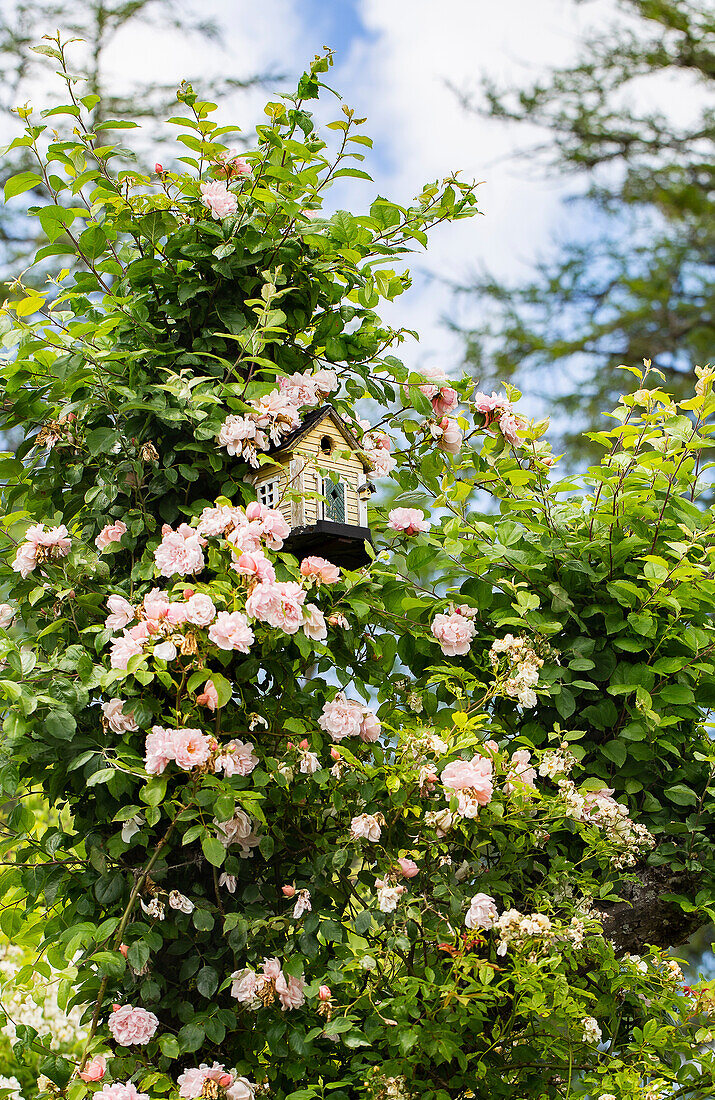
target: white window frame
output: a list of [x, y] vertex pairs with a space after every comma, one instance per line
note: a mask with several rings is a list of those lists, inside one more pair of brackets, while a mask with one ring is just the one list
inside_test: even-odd
[[278, 478], [274, 477], [262, 482], [256, 486], [256, 494], [258, 503], [264, 504], [269, 508], [273, 509], [277, 507], [277, 492]]

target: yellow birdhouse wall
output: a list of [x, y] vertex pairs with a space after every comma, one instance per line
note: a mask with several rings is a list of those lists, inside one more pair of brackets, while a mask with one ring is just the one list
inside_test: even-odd
[[362, 458], [351, 447], [331, 417], [326, 417], [286, 452], [277, 454], [275, 464], [263, 467], [250, 478], [256, 489], [258, 500], [280, 510], [292, 529], [312, 525], [324, 517], [323, 479], [333, 474], [346, 486], [344, 523], [351, 526], [367, 526], [366, 505], [360, 502], [358, 490], [365, 482], [366, 476]]

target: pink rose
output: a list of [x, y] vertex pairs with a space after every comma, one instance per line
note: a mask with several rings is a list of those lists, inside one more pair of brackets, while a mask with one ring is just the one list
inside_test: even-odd
[[316, 582], [319, 587], [322, 584], [334, 584], [340, 579], [340, 568], [322, 557], [311, 556], [304, 558], [301, 562], [300, 569], [301, 575]]
[[125, 630], [121, 636], [112, 640], [110, 647], [110, 667], [125, 671], [131, 658], [143, 652], [142, 645], [133, 638], [129, 632]]
[[216, 616], [216, 608], [211, 598], [206, 594], [197, 593], [191, 596], [186, 605], [186, 620], [196, 626], [204, 627], [209, 626], [214, 620]]
[[271, 563], [259, 549], [251, 553], [243, 552], [233, 561], [232, 566], [240, 575], [254, 577], [262, 582], [275, 583], [275, 572]]
[[231, 147], [220, 154], [219, 162], [216, 166], [216, 171], [221, 174], [227, 177], [233, 176], [237, 177], [250, 176], [252, 173], [251, 167], [241, 154], [241, 150]]
[[122, 629], [128, 625], [135, 616], [135, 611], [132, 605], [124, 598], [118, 595], [110, 595], [106, 601], [111, 613], [105, 620], [105, 628], [114, 631]]
[[209, 640], [225, 651], [234, 650], [243, 653], [248, 653], [254, 640], [254, 634], [249, 625], [246, 616], [239, 612], [219, 612], [215, 622], [210, 627], [208, 633]]
[[437, 416], [442, 417], [454, 411], [459, 402], [459, 394], [451, 387], [447, 385], [440, 387], [436, 393], [431, 398], [433, 409]]
[[138, 1091], [135, 1085], [130, 1081], [123, 1083], [118, 1082], [106, 1085], [100, 1090], [93, 1094], [93, 1100], [127, 1100], [150, 1100], [149, 1095]]
[[304, 979], [291, 976], [286, 979], [282, 972], [276, 979], [275, 986], [281, 1005], [283, 1011], [295, 1009], [301, 1007], [305, 1002], [305, 997], [304, 993], [305, 983]]
[[157, 588], [153, 588], [143, 599], [143, 608], [147, 620], [160, 621], [166, 617], [168, 613], [170, 602], [166, 593]]
[[209, 758], [211, 751], [211, 739], [198, 729], [188, 728], [183, 728], [171, 731], [171, 744], [174, 760], [181, 769], [187, 771], [205, 764]]
[[0, 628], [7, 629], [13, 622], [15, 615], [15, 609], [10, 604], [4, 603], [0, 605]]
[[100, 552], [105, 549], [114, 542], [118, 542], [128, 529], [126, 524], [123, 521], [119, 520], [112, 524], [105, 525], [95, 540], [95, 545]]
[[37, 549], [36, 545], [30, 542], [25, 542], [19, 546], [11, 568], [20, 574], [23, 579], [27, 578], [34, 569], [37, 563]]
[[46, 557], [65, 557], [69, 552], [71, 544], [67, 527], [63, 524], [59, 526], [45, 530], [43, 524], [32, 525], [26, 532], [25, 539], [35, 547], [37, 552], [37, 560], [41, 560], [43, 550]]
[[441, 779], [444, 786], [447, 790], [460, 791], [467, 790], [474, 793], [474, 797], [479, 805], [484, 806], [490, 801], [493, 793], [492, 768], [491, 760], [481, 756], [475, 755], [471, 761], [457, 760], [447, 765], [442, 772]]
[[339, 741], [348, 736], [359, 736], [364, 718], [362, 705], [352, 700], [348, 700], [343, 692], [338, 692], [334, 699], [324, 704], [318, 723], [321, 728], [330, 735], [334, 741]]
[[255, 587], [246, 601], [246, 615], [290, 634], [296, 633], [303, 623], [303, 606], [306, 596], [305, 590], [295, 582], [262, 582]]
[[297, 893], [296, 888], [292, 885], [286, 884], [281, 889], [283, 895], [289, 900], [293, 898]]
[[227, 185], [220, 181], [201, 182], [200, 187], [201, 201], [210, 212], [213, 219], [219, 220], [235, 213], [238, 208], [237, 198], [228, 189]]
[[176, 531], [165, 525], [162, 531], [162, 541], [154, 552], [155, 561], [160, 574], [167, 577], [198, 573], [203, 569], [205, 564], [200, 535], [183, 522]]
[[483, 893], [478, 893], [471, 900], [469, 909], [465, 917], [465, 926], [471, 929], [477, 928], [486, 929], [491, 929], [498, 918], [498, 912], [493, 897]]
[[204, 1083], [208, 1081], [213, 1081], [225, 1088], [230, 1086], [233, 1081], [233, 1074], [226, 1071], [222, 1064], [214, 1062], [213, 1067], [203, 1062], [200, 1066], [186, 1069], [177, 1079], [179, 1087], [179, 1095], [186, 1100], [195, 1100], [202, 1095]]
[[463, 438], [462, 434], [456, 422], [445, 417], [440, 422], [441, 434], [438, 439], [437, 444], [439, 449], [451, 454], [457, 454], [461, 449]]
[[154, 1014], [140, 1007], [126, 1005], [114, 1010], [109, 1017], [108, 1026], [116, 1042], [121, 1046], [144, 1045], [150, 1041], [158, 1028], [159, 1020]]
[[390, 511], [388, 519], [388, 526], [396, 531], [401, 531], [408, 535], [412, 535], [429, 530], [431, 524], [425, 518], [422, 510], [411, 508], [398, 508]]
[[304, 609], [304, 613], [302, 627], [306, 636], [317, 641], [324, 641], [327, 637], [327, 628], [324, 616], [321, 610], [315, 604], [307, 604]]
[[121, 734], [128, 731], [136, 731], [138, 727], [134, 719], [132, 712], [125, 714], [123, 710], [124, 702], [116, 697], [102, 704], [102, 710], [108, 725], [111, 730], [117, 734]]
[[329, 986], [325, 985], [320, 985], [318, 992], [318, 999], [324, 1002], [330, 1000], [332, 996], [332, 994]]
[[[274, 550], [282, 549], [283, 541], [289, 536], [291, 528], [280, 511], [267, 509], [261, 521], [261, 532], [267, 546]], [[251, 505], [249, 505], [246, 510], [248, 516]]]
[[504, 786], [505, 793], [511, 793], [518, 784], [534, 788], [537, 771], [530, 765], [531, 755], [525, 748], [514, 752], [511, 759]]
[[414, 861], [408, 858], [398, 858], [397, 862], [401, 873], [406, 878], [414, 878], [419, 872], [419, 867]]
[[201, 706], [205, 706], [213, 712], [217, 709], [219, 703], [219, 699], [217, 691], [213, 682], [210, 678], [204, 685], [203, 692], [196, 696], [196, 703]]
[[104, 1076], [106, 1072], [106, 1060], [105, 1056], [100, 1054], [95, 1056], [85, 1064], [84, 1068], [79, 1073], [79, 1077], [87, 1083], [101, 1080]]
[[449, 656], [462, 655], [469, 652], [471, 642], [477, 632], [472, 620], [456, 613], [450, 614], [438, 614], [433, 621], [431, 629], [434, 636], [439, 643], [444, 654]]
[[168, 607], [166, 617], [167, 621], [172, 625], [181, 625], [186, 622], [188, 614], [188, 604], [180, 602], [171, 602]]
[[262, 974], [263, 980], [267, 982], [272, 981], [277, 981], [282, 975], [282, 971], [280, 962], [276, 957], [263, 959]]
[[243, 970], [234, 972], [231, 976], [232, 982], [230, 989], [230, 994], [240, 1003], [251, 1003], [257, 1000], [258, 977], [255, 971], [247, 968]]
[[381, 731], [381, 722], [373, 712], [368, 708], [363, 708], [363, 715], [359, 733], [361, 740], [367, 743], [378, 741]]
[[170, 731], [158, 726], [153, 726], [150, 734], [146, 735], [145, 750], [145, 769], [150, 775], [162, 774], [168, 764], [173, 758], [173, 745]]
[[223, 771], [228, 778], [234, 775], [248, 776], [259, 763], [259, 759], [254, 753], [254, 745], [250, 742], [244, 742], [235, 739], [230, 741], [221, 747], [215, 761], [216, 771]]
[[225, 534], [228, 529], [234, 527], [243, 517], [241, 510], [230, 506], [204, 507], [197, 526], [197, 531], [204, 536], [216, 537]]
[[350, 829], [352, 839], [366, 839], [373, 843], [377, 842], [380, 838], [381, 834], [381, 827], [375, 816], [366, 813], [352, 817]]

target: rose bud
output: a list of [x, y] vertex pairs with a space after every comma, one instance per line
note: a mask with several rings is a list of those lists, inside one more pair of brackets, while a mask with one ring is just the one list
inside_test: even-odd
[[318, 992], [318, 996], [321, 1001], [325, 1001], [330, 1000], [332, 995], [329, 986], [325, 985], [321, 985]]
[[284, 885], [282, 888], [282, 892], [285, 897], [289, 899], [293, 898], [296, 894], [296, 890], [294, 886], [290, 885]]

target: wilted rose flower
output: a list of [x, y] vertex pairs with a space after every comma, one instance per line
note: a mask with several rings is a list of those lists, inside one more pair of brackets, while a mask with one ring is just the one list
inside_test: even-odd
[[479, 928], [487, 930], [492, 928], [498, 918], [498, 911], [493, 897], [483, 893], [477, 893], [471, 900], [469, 909], [465, 917], [465, 924], [469, 929]]

